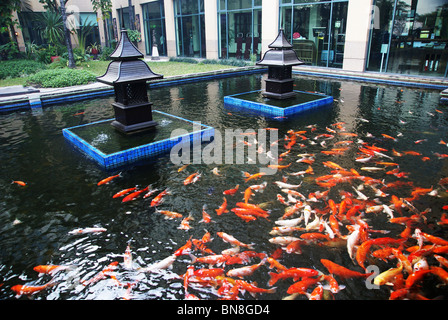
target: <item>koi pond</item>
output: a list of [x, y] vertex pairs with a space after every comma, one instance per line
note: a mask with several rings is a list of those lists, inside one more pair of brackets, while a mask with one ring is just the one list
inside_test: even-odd
[[[322, 93], [334, 98], [332, 106], [289, 117], [269, 118], [251, 111], [225, 108], [223, 96], [261, 89], [265, 75], [255, 74], [151, 89], [149, 95], [154, 109], [214, 127], [216, 133], [231, 129], [277, 131], [278, 154], [270, 153], [279, 161], [274, 174], [257, 175], [263, 165], [245, 156], [244, 163], [209, 163], [173, 164], [169, 154], [112, 171], [106, 171], [72, 147], [63, 137], [62, 129], [113, 118], [112, 97], [71, 103], [0, 115], [0, 299], [71, 300], [95, 300], [254, 299], [271, 300], [290, 299], [367, 300], [447, 298], [448, 223], [446, 218], [448, 171], [448, 107], [439, 103], [441, 91], [360, 82], [310, 78], [295, 75], [295, 90]], [[245, 146], [258, 144], [257, 134], [243, 135]], [[134, 191], [142, 191], [129, 201], [122, 201]], [[97, 184], [110, 176], [108, 183]]]

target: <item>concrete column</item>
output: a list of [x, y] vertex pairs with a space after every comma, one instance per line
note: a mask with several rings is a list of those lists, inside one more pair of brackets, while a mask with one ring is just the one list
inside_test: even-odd
[[344, 55], [343, 66], [343, 70], [356, 71], [365, 71], [365, 65], [367, 57], [367, 52], [369, 36], [369, 32], [371, 25], [371, 18], [373, 6], [373, 0], [349, 0], [347, 18], [346, 33]]
[[261, 51], [262, 49], [262, 57], [267, 50], [269, 50], [268, 45], [273, 42], [276, 38], [278, 34], [279, 28], [279, 0], [262, 0], [262, 43], [261, 41], [262, 46]]
[[218, 43], [218, 35], [217, 4], [216, 0], [204, 0], [205, 22], [205, 32], [206, 54], [206, 59], [218, 59], [219, 56], [218, 51], [219, 46]]
[[165, 31], [166, 35], [167, 53], [168, 57], [177, 57], [176, 48], [176, 32], [175, 28], [174, 5], [174, 0], [164, 0], [165, 22]]

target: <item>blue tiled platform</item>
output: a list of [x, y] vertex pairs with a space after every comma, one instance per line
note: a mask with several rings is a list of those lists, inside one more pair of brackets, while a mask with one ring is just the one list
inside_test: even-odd
[[[214, 134], [214, 128], [179, 117], [159, 111], [153, 109], [153, 119], [158, 122], [157, 129], [152, 132], [148, 131], [144, 133], [124, 136], [109, 124], [115, 119], [109, 119], [79, 126], [63, 129], [63, 135], [66, 139], [70, 143], [88, 157], [96, 162], [102, 167], [106, 169], [112, 169], [117, 168], [140, 161], [153, 158], [158, 155], [166, 153], [183, 139], [189, 138], [190, 142], [199, 141], [210, 141]], [[184, 134], [173, 137], [171, 137], [172, 130], [183, 129]]]
[[254, 111], [265, 116], [276, 118], [277, 117], [287, 117], [324, 106], [327, 106], [333, 103], [333, 97], [320, 94], [299, 91], [295, 90], [297, 96], [289, 99], [281, 100], [270, 99], [262, 97], [262, 92], [260, 90], [242, 93], [223, 97], [225, 106], [242, 108]]

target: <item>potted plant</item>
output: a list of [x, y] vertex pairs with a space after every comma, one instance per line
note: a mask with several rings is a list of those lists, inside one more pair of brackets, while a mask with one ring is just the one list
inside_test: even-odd
[[88, 45], [87, 52], [93, 55], [93, 59], [97, 61], [99, 50], [100, 52], [101, 46], [95, 42], [89, 46]]

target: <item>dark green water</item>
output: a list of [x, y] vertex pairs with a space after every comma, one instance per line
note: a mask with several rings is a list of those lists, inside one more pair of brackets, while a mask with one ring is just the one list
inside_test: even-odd
[[[217, 253], [230, 247], [215, 234], [223, 231], [246, 243], [255, 243], [254, 251], [272, 254], [279, 246], [269, 242], [274, 221], [283, 215], [285, 207], [276, 200], [279, 189], [273, 182], [281, 180], [284, 173], [307, 169], [302, 163], [295, 162], [301, 153], [315, 153], [314, 177], [329, 174], [330, 170], [323, 165], [322, 161], [333, 161], [344, 167], [358, 169], [366, 165], [354, 161], [362, 141], [387, 149], [386, 155], [392, 156], [392, 149], [399, 152], [413, 150], [422, 153], [420, 157], [408, 155], [394, 158], [415, 186], [438, 189], [439, 197], [424, 195], [413, 203], [420, 211], [430, 208], [423, 231], [448, 239], [447, 228], [436, 224], [448, 199], [438, 181], [448, 175], [446, 158], [440, 159], [435, 155], [448, 153], [448, 147], [438, 142], [448, 140], [448, 108], [439, 104], [439, 92], [352, 82], [295, 78], [296, 90], [321, 92], [335, 98], [334, 106], [281, 121], [273, 120], [251, 113], [226, 109], [223, 104], [223, 96], [261, 89], [262, 75], [254, 75], [154, 89], [148, 93], [155, 109], [214, 127], [222, 132], [226, 129], [240, 129], [278, 128], [281, 140], [290, 128], [295, 131], [308, 130], [308, 140], [294, 146], [285, 163], [293, 162], [288, 171], [245, 183], [241, 171], [257, 173], [259, 164], [192, 164], [179, 173], [179, 166], [171, 163], [169, 155], [121, 170], [123, 176], [99, 187], [96, 182], [119, 172], [106, 172], [71, 147], [63, 138], [62, 129], [101, 120], [113, 118], [112, 97], [48, 107], [39, 112], [30, 111], [0, 115], [0, 274], [0, 299], [16, 299], [11, 287], [18, 284], [42, 285], [51, 279], [49, 275], [40, 276], [33, 270], [34, 266], [46, 264], [73, 265], [73, 270], [55, 274], [56, 285], [34, 295], [30, 299], [68, 300], [121, 299], [126, 293], [126, 288], [118, 285], [110, 277], [88, 286], [81, 285], [79, 280], [89, 280], [113, 261], [123, 262], [123, 255], [129, 242], [135, 266], [145, 267], [170, 255], [191, 237], [200, 239], [207, 229], [214, 239], [207, 246]], [[185, 295], [182, 278], [191, 260], [189, 256], [180, 256], [173, 265], [173, 269], [157, 273], [141, 273], [125, 269], [121, 264], [116, 270], [116, 278], [123, 283], [135, 283], [130, 293], [133, 299], [183, 299]], [[240, 183], [240, 191], [267, 180], [268, 185], [263, 193], [256, 193], [251, 203], [269, 203], [271, 221], [260, 219], [246, 223], [231, 212], [217, 217], [215, 211], [222, 203], [224, 191]], [[178, 212], [186, 216], [191, 213], [195, 220], [190, 222], [192, 229], [187, 231], [179, 229], [180, 219], [168, 220], [149, 206], [151, 198], [124, 203], [111, 197], [118, 191], [138, 185], [142, 188], [150, 184], [161, 191], [169, 187], [172, 193], [159, 208]], [[284, 253], [279, 261], [288, 267], [306, 267], [326, 271], [320, 262], [323, 257], [357, 271], [363, 271], [349, 259], [346, 247], [308, 246], [301, 255]], [[388, 299], [390, 291], [387, 285], [375, 290], [368, 289], [362, 279], [340, 281], [346, 288], [335, 295], [335, 299]], [[373, 229], [390, 230], [389, 236], [394, 237], [403, 230], [402, 225], [388, 223], [386, 214], [380, 213], [366, 217]], [[323, 146], [315, 138], [341, 121], [346, 131], [358, 134], [354, 139], [337, 135]], [[336, 142], [349, 139], [354, 141], [347, 152], [340, 156], [323, 155], [321, 151], [336, 147]], [[292, 183], [303, 181], [300, 192], [305, 195], [323, 189], [309, 179], [291, 176], [288, 181]], [[260, 287], [267, 288], [270, 270], [266, 264], [245, 280], [255, 280]], [[277, 282], [277, 293], [257, 295], [258, 299], [282, 299], [293, 279]], [[189, 291], [203, 299], [217, 299], [216, 289], [194, 286]], [[443, 295], [447, 290], [434, 281], [426, 285], [424, 293], [430, 298]], [[96, 234], [69, 235], [74, 228], [105, 227], [107, 232]], [[350, 185], [341, 185], [331, 191], [330, 196], [337, 203], [341, 202], [340, 190], [354, 192]], [[391, 182], [399, 179], [382, 171], [363, 174]], [[204, 203], [215, 224], [199, 224]], [[183, 180], [197, 170], [203, 174], [198, 182], [185, 186]], [[230, 209], [244, 197], [242, 193], [227, 197]], [[389, 192], [400, 196], [409, 196], [409, 190], [400, 189]], [[26, 188], [11, 184], [12, 179], [27, 182]], [[210, 170], [217, 166], [223, 177], [215, 176]], [[386, 264], [371, 260], [385, 270]], [[396, 141], [385, 138], [382, 134], [396, 137]], [[282, 141], [278, 153], [285, 152]], [[308, 125], [315, 125], [316, 130], [311, 132]], [[389, 198], [379, 199], [389, 205]], [[246, 293], [241, 298], [254, 299]], [[365, 193], [374, 198], [366, 188]], [[424, 155], [429, 161], [420, 160]]]

